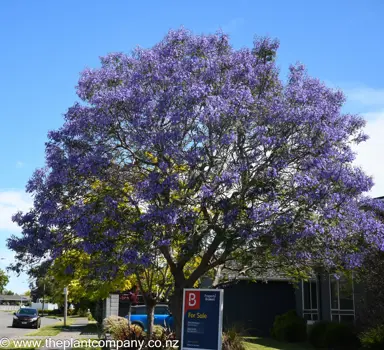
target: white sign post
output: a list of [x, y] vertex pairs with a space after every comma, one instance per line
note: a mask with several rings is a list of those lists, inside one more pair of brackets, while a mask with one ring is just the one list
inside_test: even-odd
[[66, 327], [67, 323], [67, 314], [68, 298], [68, 289], [66, 286], [64, 289], [64, 327]]

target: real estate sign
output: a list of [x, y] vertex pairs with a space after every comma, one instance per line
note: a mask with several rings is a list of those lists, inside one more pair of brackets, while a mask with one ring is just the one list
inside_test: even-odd
[[182, 338], [181, 341], [181, 350], [221, 350], [222, 346], [222, 329], [223, 307], [223, 290], [213, 289], [184, 289], [183, 302]]

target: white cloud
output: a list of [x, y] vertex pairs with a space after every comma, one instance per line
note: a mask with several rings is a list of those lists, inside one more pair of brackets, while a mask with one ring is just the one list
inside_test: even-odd
[[360, 83], [346, 83], [336, 84], [330, 81], [325, 81], [326, 85], [332, 88], [336, 88], [342, 90], [347, 99], [347, 103], [344, 107], [344, 112], [351, 113], [356, 113], [362, 115], [367, 122], [364, 132], [369, 136], [369, 140], [355, 147], [354, 150], [357, 154], [355, 164], [362, 167], [366, 174], [372, 176], [375, 184], [369, 194], [374, 197], [384, 196], [384, 104], [384, 88], [374, 88], [368, 87]]
[[24, 165], [24, 163], [20, 161], [17, 161], [16, 164], [17, 169], [18, 168], [22, 168]]
[[355, 149], [357, 153], [355, 164], [361, 166], [365, 173], [372, 176], [375, 184], [370, 193], [372, 197], [384, 196], [384, 134], [383, 136], [384, 128], [384, 110], [380, 111], [367, 113], [363, 116], [368, 120], [365, 128], [365, 132], [370, 138], [369, 140], [357, 146]]
[[0, 268], [4, 270], [7, 267], [12, 263], [14, 262], [14, 258], [15, 254], [11, 251], [5, 248], [0, 248]]
[[366, 87], [357, 87], [353, 88], [348, 88], [343, 91], [347, 96], [349, 101], [358, 103], [365, 106], [370, 106], [375, 107], [380, 106], [384, 106], [384, 89], [377, 89]]
[[0, 231], [10, 231], [15, 232], [19, 231], [18, 226], [12, 222], [12, 216], [19, 211], [25, 211], [29, 210], [32, 206], [32, 200], [31, 196], [27, 194], [23, 191], [17, 190], [0, 190]]

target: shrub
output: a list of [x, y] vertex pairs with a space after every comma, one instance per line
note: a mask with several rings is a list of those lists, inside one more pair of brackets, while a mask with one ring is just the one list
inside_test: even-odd
[[[142, 341], [146, 339], [146, 334], [142, 329], [142, 328], [136, 325], [120, 324], [115, 324], [111, 329], [111, 334], [114, 340], [120, 341], [132, 340], [130, 341], [135, 340]], [[129, 348], [134, 350], [134, 347]]]
[[90, 310], [92, 315], [97, 322], [101, 325], [103, 321], [103, 305], [102, 301], [97, 301], [99, 302], [95, 302], [90, 305]]
[[271, 333], [274, 338], [280, 341], [293, 342], [300, 342], [305, 341], [307, 337], [306, 328], [306, 323], [304, 319], [298, 316], [294, 310], [292, 310], [282, 315], [276, 316]]
[[223, 333], [222, 340], [222, 350], [245, 350], [245, 347], [243, 341], [242, 335], [235, 329], [230, 329]]
[[158, 340], [163, 340], [163, 337], [164, 339], [166, 333], [166, 329], [163, 327], [158, 325], [154, 325], [153, 332], [153, 336], [152, 334], [153, 339]]
[[325, 341], [328, 348], [339, 349], [351, 350], [359, 348], [359, 340], [356, 332], [353, 326], [348, 324], [332, 322], [328, 324], [327, 330], [325, 336]]
[[341, 349], [351, 350], [359, 348], [359, 341], [355, 330], [353, 326], [348, 324], [343, 323], [329, 322], [324, 321], [316, 323], [311, 327], [308, 338], [310, 344], [316, 348], [320, 349], [324, 348]]
[[103, 333], [106, 334], [108, 333], [112, 335], [112, 330], [117, 331], [121, 326], [121, 328], [128, 327], [128, 323], [127, 319], [117, 316], [113, 315], [104, 319], [102, 325]]
[[379, 350], [384, 349], [384, 324], [382, 324], [371, 328], [364, 332], [360, 335], [360, 340], [363, 347], [363, 348], [368, 349]]
[[68, 309], [67, 311], [67, 315], [70, 316], [74, 315], [75, 314], [75, 310], [73, 309]]
[[325, 348], [326, 346], [325, 336], [327, 331], [328, 323], [330, 322], [321, 321], [323, 322], [318, 322], [311, 326], [308, 336], [308, 340], [310, 344], [316, 348]]
[[172, 340], [176, 339], [176, 336], [174, 332], [170, 329], [157, 325], [155, 325], [153, 329], [152, 339], [155, 340], [160, 340], [161, 342], [161, 346], [155, 347], [154, 348], [160, 349], [164, 349], [166, 345], [168, 340]]
[[86, 309], [79, 308], [76, 312], [77, 315], [81, 317], [89, 317], [87, 316], [91, 313]]
[[39, 314], [50, 315], [58, 315], [62, 313], [59, 309], [49, 310], [46, 309], [42, 310], [44, 309], [40, 309], [38, 310]]

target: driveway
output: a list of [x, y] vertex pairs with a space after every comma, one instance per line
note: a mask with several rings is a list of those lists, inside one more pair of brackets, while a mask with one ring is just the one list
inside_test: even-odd
[[[13, 318], [13, 314], [9, 312], [0, 311], [0, 338], [6, 337], [5, 338], [19, 337], [24, 335], [30, 332], [35, 331], [34, 329], [26, 328], [13, 328], [11, 327]], [[59, 321], [55, 319], [45, 318], [43, 317], [41, 321], [41, 327], [45, 326], [59, 322]]]

